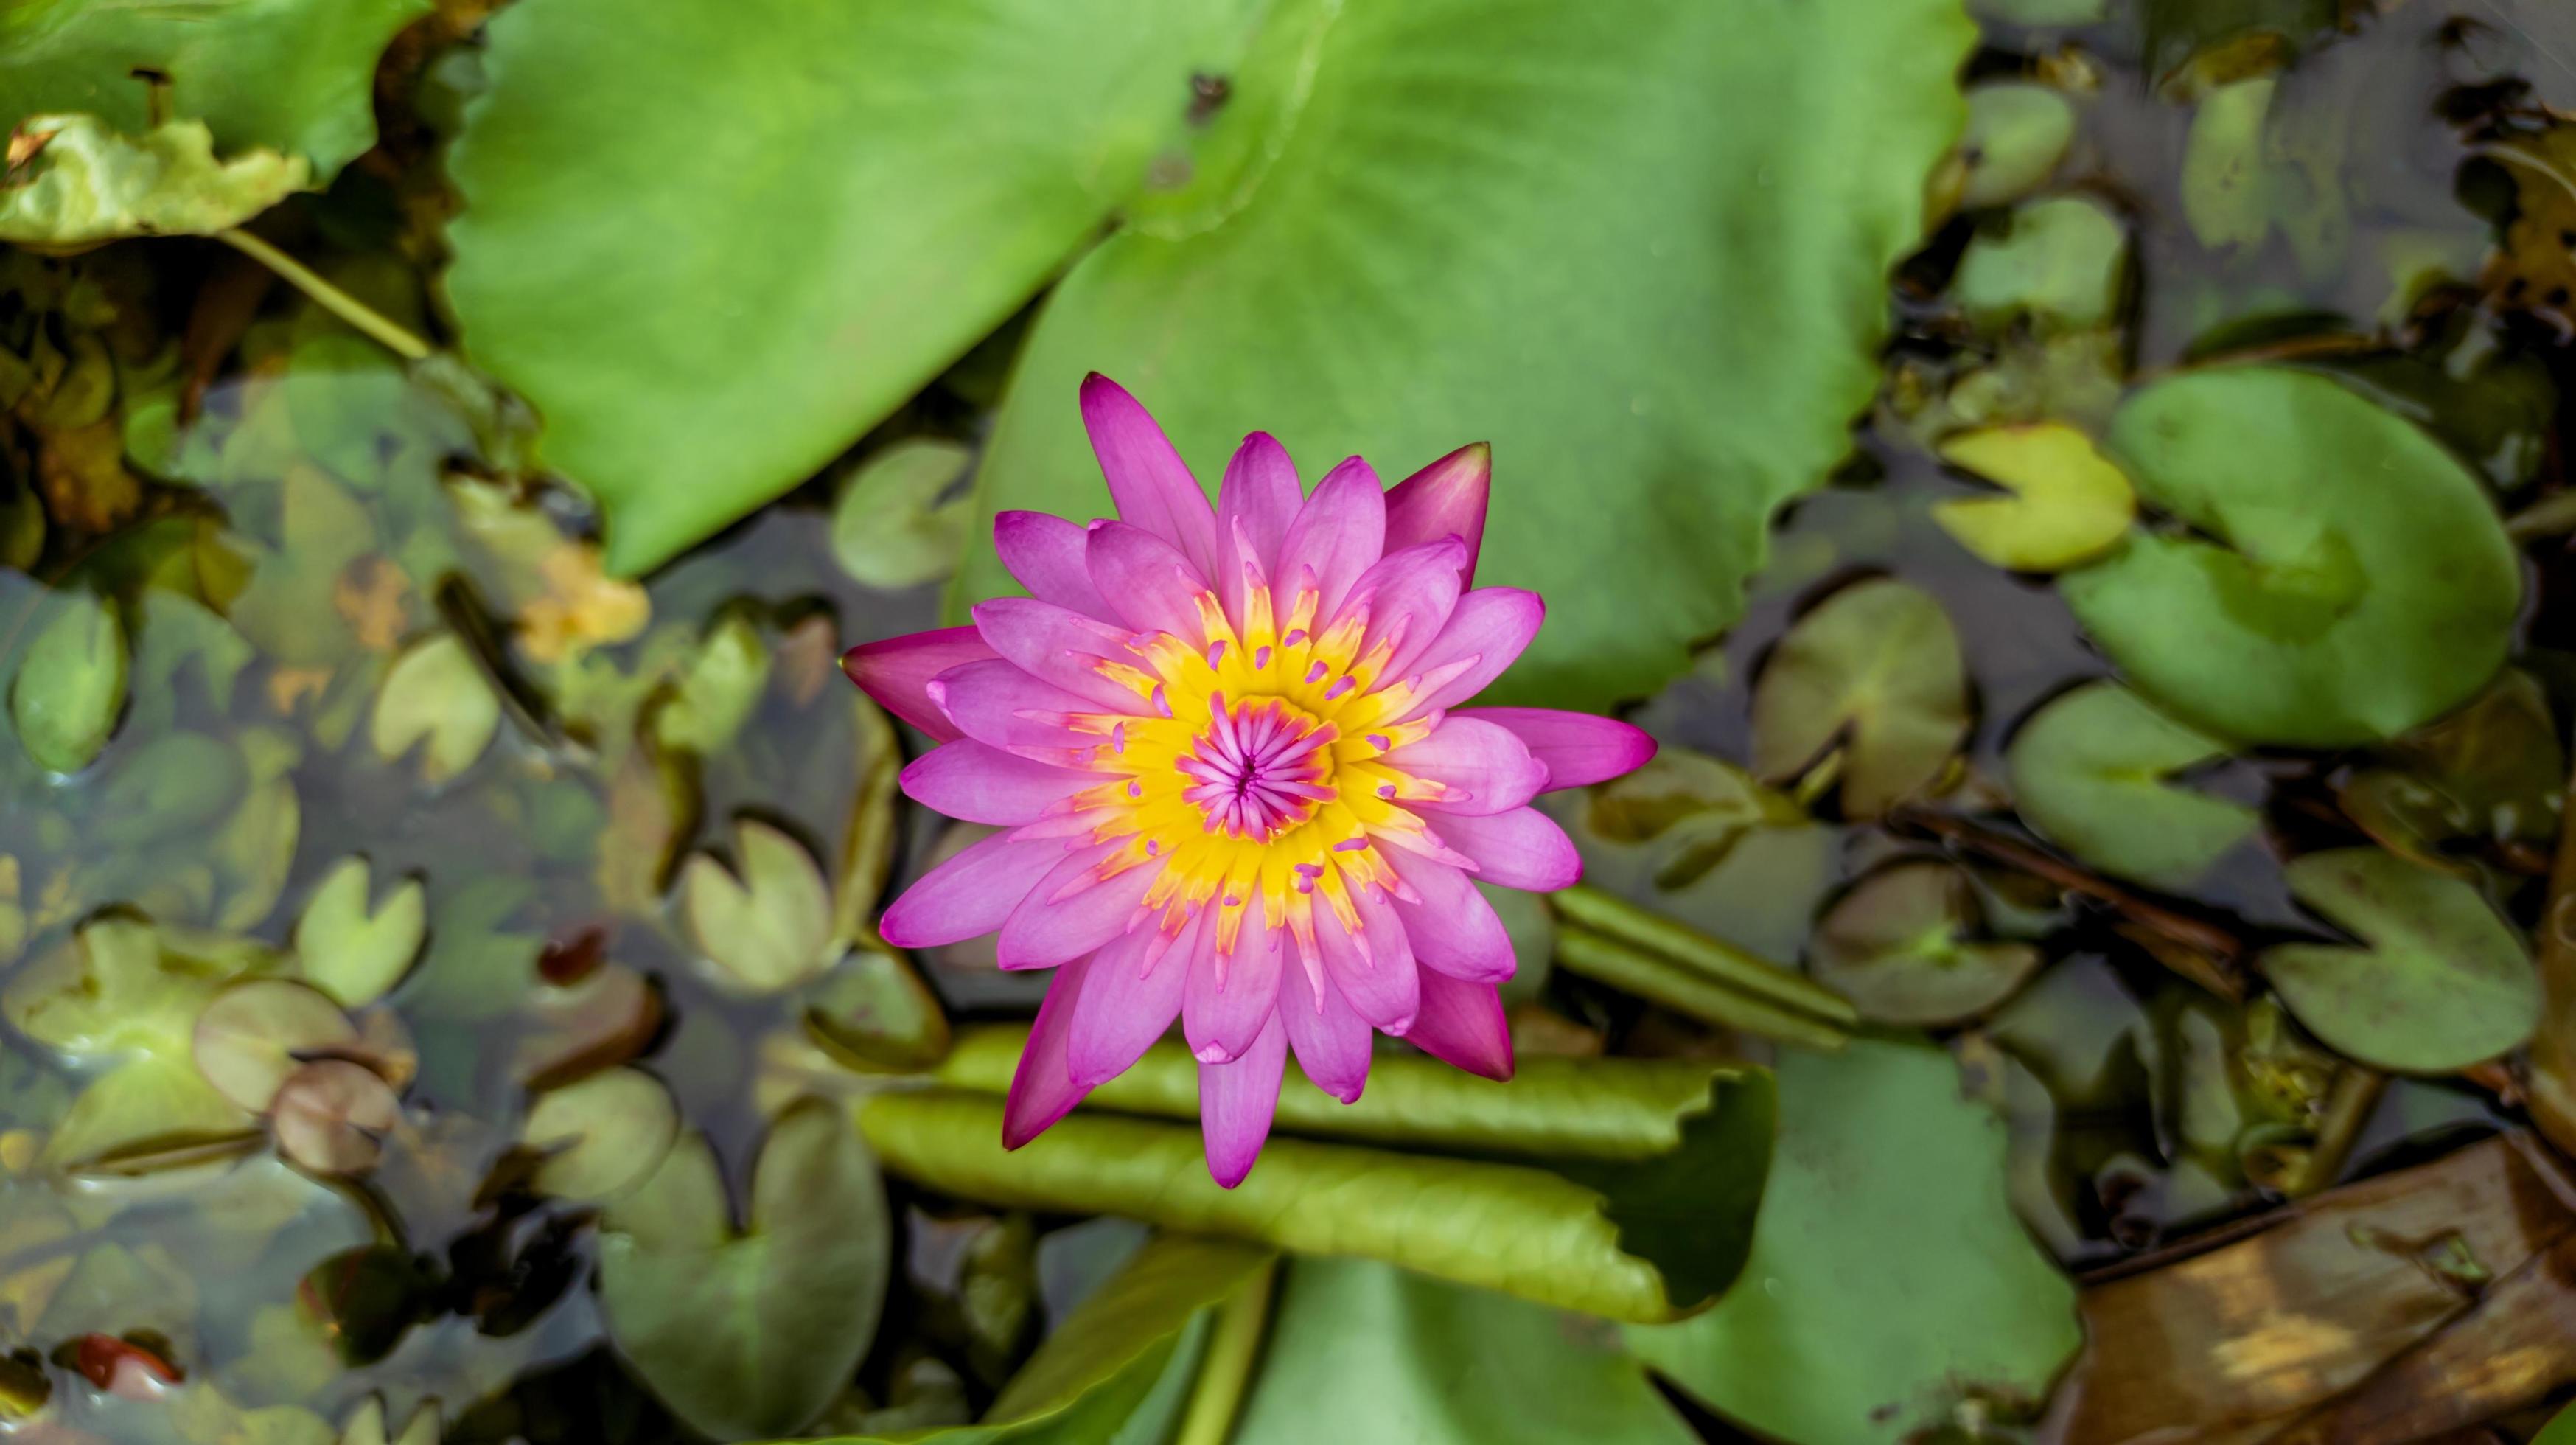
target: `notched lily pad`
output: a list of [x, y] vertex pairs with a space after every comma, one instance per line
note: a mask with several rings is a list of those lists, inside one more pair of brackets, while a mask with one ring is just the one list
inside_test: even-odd
[[2173, 775], [2230, 755], [2230, 745], [2176, 722], [2123, 686], [2098, 681], [2051, 700], [2023, 724], [2013, 738], [2005, 758], [2017, 808], [2034, 829], [2086, 862], [2123, 878], [2172, 891], [2186, 888], [2259, 827], [2259, 812], [2248, 806], [2195, 792], [2168, 781]]
[[315, 890], [296, 926], [293, 943], [303, 977], [345, 1007], [355, 1008], [382, 998], [408, 970], [427, 936], [426, 892], [418, 879], [404, 880], [371, 912], [369, 905], [371, 874], [366, 858], [352, 855], [332, 867]]
[[2176, 375], [2140, 390], [2115, 415], [2106, 441], [2147, 503], [2170, 514], [2190, 531], [2137, 530], [2106, 559], [2058, 579], [2077, 618], [2136, 686], [2188, 723], [2250, 741], [2314, 748], [2388, 739], [2465, 702], [2501, 668], [2521, 594], [2519, 562], [2479, 478], [2421, 431], [2323, 376], [2270, 368], [2233, 368]]
[[1952, 438], [1941, 445], [1941, 457], [2017, 494], [2010, 498], [1966, 498], [1941, 501], [1932, 507], [1933, 519], [1976, 556], [1994, 566], [2020, 571], [2055, 572], [2085, 561], [2119, 542], [2135, 513], [2135, 498], [2127, 478], [2095, 449], [2089, 437], [2072, 426], [2053, 422], [1985, 429]]
[[2419, 1074], [2451, 1071], [2492, 1058], [2526, 1041], [2539, 1020], [2541, 987], [2524, 944], [2473, 885], [2458, 878], [2422, 868], [2374, 849], [2359, 847], [2306, 855], [2288, 865], [2288, 882], [2302, 903], [2361, 938], [2361, 945], [2283, 944], [2263, 951], [2258, 965], [2302, 1024], [2335, 1050], [2378, 1068]]
[[324, 1059], [303, 1065], [284, 1079], [271, 1103], [271, 1124], [281, 1153], [291, 1162], [319, 1174], [355, 1174], [373, 1167], [381, 1155], [381, 1138], [398, 1123], [401, 1108], [393, 1088], [373, 1070], [345, 1059]]
[[704, 1145], [675, 1148], [644, 1188], [609, 1209], [600, 1246], [600, 1306], [610, 1337], [655, 1395], [695, 1429], [719, 1439], [776, 1437], [798, 1433], [841, 1391], [873, 1340], [890, 1272], [891, 1226], [878, 1169], [846, 1116], [831, 1105], [810, 1099], [787, 1110], [773, 1127], [754, 1171], [748, 1229], [738, 1237], [725, 1228], [721, 1186]]
[[772, 665], [770, 650], [750, 618], [731, 610], [713, 624], [681, 672], [673, 696], [652, 714], [655, 734], [664, 746], [684, 749], [703, 758], [718, 755], [730, 745], [756, 707], [768, 681]]
[[2117, 311], [2123, 287], [2127, 243], [2123, 225], [2102, 203], [2083, 196], [2055, 196], [2023, 204], [2000, 226], [1984, 230], [1972, 241], [1960, 262], [1951, 295], [1970, 320], [1984, 329], [1999, 330], [2027, 317], [2042, 332], [2078, 331], [2108, 323]]
[[534, 1187], [543, 1194], [578, 1201], [609, 1200], [640, 1184], [658, 1166], [678, 1136], [680, 1119], [676, 1105], [662, 1082], [641, 1070], [619, 1066], [538, 1095], [521, 1130], [521, 1144], [544, 1155], [533, 1176]]
[[51, 593], [38, 604], [50, 612], [20, 660], [9, 690], [10, 717], [22, 749], [42, 768], [58, 774], [77, 773], [96, 757], [106, 743], [126, 697], [128, 659], [124, 631], [110, 602], [86, 591], [70, 590]]
[[481, 756], [495, 737], [500, 719], [500, 700], [464, 646], [453, 634], [441, 633], [407, 649], [387, 672], [377, 700], [369, 737], [378, 756], [391, 763], [422, 745], [421, 777], [433, 787], [461, 773]]
[[971, 448], [939, 438], [917, 438], [895, 443], [867, 459], [845, 485], [834, 504], [831, 526], [832, 553], [849, 577], [874, 589], [896, 591], [943, 579], [955, 571], [962, 556], [973, 511], [973, 495], [959, 486], [973, 460]]
[[356, 1051], [363, 1047], [360, 1033], [329, 996], [303, 984], [280, 979], [253, 979], [231, 986], [208, 1003], [194, 1026], [193, 1050], [198, 1069], [219, 1093], [240, 1107], [258, 1113], [267, 1111], [285, 1080], [310, 1058]]
[[2073, 141], [2076, 125], [2075, 107], [2066, 94], [2052, 87], [2029, 82], [2009, 81], [1978, 85], [1967, 91], [1968, 120], [1959, 145], [1960, 206], [1971, 209], [2013, 202], [2045, 183]]
[[949, 1025], [937, 999], [905, 956], [886, 947], [856, 948], [805, 993], [804, 1027], [808, 1036], [839, 1063], [865, 1072], [910, 1073], [935, 1065], [949, 1045]]
[[797, 840], [767, 823], [745, 817], [736, 826], [737, 877], [709, 854], [694, 855], [684, 867], [679, 884], [691, 938], [702, 954], [720, 970], [720, 981], [737, 991], [763, 995], [792, 987], [819, 975], [836, 957], [830, 889], [818, 864]]
[[1920, 589], [1891, 579], [1873, 579], [1844, 587], [1799, 619], [1766, 662], [1754, 688], [1752, 707], [1754, 772], [1769, 780], [1789, 779], [1812, 766], [1837, 744], [1843, 747], [1839, 794], [1846, 814], [1868, 819], [1935, 782], [1965, 735], [1970, 721], [1966, 676], [1957, 633], [1938, 602]]
[[1809, 967], [1817, 980], [1850, 1000], [1865, 1018], [1889, 1024], [1942, 1025], [1978, 1016], [2007, 997], [2041, 964], [2042, 952], [2029, 943], [1976, 941], [1985, 926], [1984, 910], [1971, 879], [1954, 864], [1930, 859], [1898, 862], [1865, 876], [1839, 899], [1820, 922], [1809, 950]]
[[2357, 769], [2338, 787], [2338, 799], [2348, 816], [2384, 848], [2424, 865], [2459, 872], [2463, 863], [2446, 846], [2464, 841], [2546, 848], [2557, 838], [2567, 767], [2549, 701], [2529, 674], [2510, 669], [2468, 705], [2389, 744], [2374, 764]]

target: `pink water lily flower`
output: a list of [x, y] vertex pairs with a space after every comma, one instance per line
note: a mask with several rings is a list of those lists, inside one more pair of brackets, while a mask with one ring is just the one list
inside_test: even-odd
[[1359, 457], [1335, 466], [1307, 497], [1282, 445], [1263, 432], [1247, 437], [1226, 468], [1215, 508], [1159, 427], [1128, 392], [1095, 374], [1081, 388], [1083, 417], [1121, 519], [1082, 523], [1011, 511], [994, 524], [999, 556], [1031, 595], [977, 605], [972, 624], [853, 648], [843, 667], [874, 699], [942, 742], [901, 775], [908, 796], [951, 817], [1002, 828], [919, 879], [882, 917], [887, 942], [919, 949], [998, 931], [1001, 968], [1056, 968], [1008, 1097], [1003, 1142], [1016, 1149], [1132, 1063], [1178, 1019], [1196, 1060], [1208, 1169], [1227, 1188], [1247, 1175], [1269, 1132], [1289, 1048], [1313, 1083], [1347, 1103], [1362, 1093], [1375, 1030], [1400, 1037], [1467, 1071], [1506, 1079], [1514, 1061], [1497, 987], [1516, 967], [1506, 930], [1471, 881], [1539, 891], [1572, 885], [1581, 865], [1569, 838], [1531, 799], [1632, 771], [1654, 754], [1650, 737], [1612, 719], [1542, 709], [1461, 707], [1519, 657], [1542, 623], [1542, 599], [1515, 587], [1469, 588], [1487, 506], [1489, 448], [1463, 447], [1388, 491]]

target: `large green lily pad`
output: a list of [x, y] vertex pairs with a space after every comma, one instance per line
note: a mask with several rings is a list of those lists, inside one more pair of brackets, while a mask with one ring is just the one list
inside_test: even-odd
[[1324, 1439], [1344, 1445], [1545, 1445], [1575, 1439], [1609, 1445], [1688, 1445], [1699, 1438], [1620, 1347], [1615, 1330], [1597, 1321], [1498, 1295], [1449, 1285], [1366, 1260], [1312, 1259], [1291, 1263], [1259, 1373], [1232, 1439], [1238, 1445], [1299, 1445]]
[[2029, 1238], [2007, 1203], [2004, 1123], [1961, 1095], [1957, 1068], [1944, 1053], [1918, 1044], [1857, 1040], [1841, 1054], [1784, 1053], [1780, 1066], [1782, 1116], [1779, 1158], [1741, 1285], [1705, 1314], [1678, 1325], [1627, 1329], [1631, 1348], [1689, 1393], [1768, 1436], [1814, 1445], [1865, 1445], [1909, 1439], [1948, 1421], [1971, 1397], [1991, 1407], [2035, 1407], [2080, 1342], [2072, 1287]]
[[[1561, 5], [1548, 0], [1409, 0], [1395, 5], [1278, 4], [1209, 137], [1199, 177], [1090, 255], [1059, 285], [1025, 352], [984, 463], [980, 504], [1092, 517], [1108, 508], [1074, 405], [1079, 378], [1099, 369], [1136, 392], [1207, 481], [1246, 431], [1273, 431], [1313, 477], [1346, 453], [1364, 454], [1390, 481], [1470, 440], [1493, 442], [1497, 481], [1478, 579], [1542, 590], [1552, 615], [1501, 693], [1587, 707], [1647, 691], [1684, 667], [1686, 646], [1734, 619], [1773, 508], [1822, 479], [1847, 449], [1847, 422], [1872, 391], [1885, 268], [1919, 237], [1924, 180], [1964, 122], [1954, 77], [1972, 32], [1953, 3], [1834, 0], [1810, 5]], [[981, 597], [1007, 585], [980, 540], [959, 595]]]
[[2291, 888], [2303, 903], [2364, 939], [2364, 947], [2288, 943], [2264, 951], [2259, 965], [2301, 1022], [2337, 1051], [2378, 1067], [2413, 1072], [2444, 1072], [2492, 1058], [2528, 1039], [2539, 1018], [2540, 984], [2524, 945], [2471, 884], [2370, 848], [2313, 853], [2293, 861], [2286, 871]]
[[2142, 389], [2115, 414], [2106, 443], [2145, 500], [2191, 530], [2139, 530], [2102, 562], [2060, 578], [2062, 592], [2088, 631], [2139, 687], [2186, 721], [2229, 737], [2294, 746], [2337, 746], [2390, 738], [2467, 700], [2501, 667], [2521, 593], [2517, 557], [2476, 475], [2420, 430], [2323, 376], [2281, 369], [2235, 368], [2175, 376]]
[[504, 10], [488, 27], [487, 90], [470, 105], [450, 165], [467, 207], [450, 231], [457, 260], [447, 283], [474, 361], [533, 401], [546, 418], [545, 457], [605, 503], [612, 567], [629, 573], [657, 564], [810, 475], [1023, 304], [1142, 182], [1156, 149], [1176, 144], [1191, 102], [1190, 73], [1229, 66], [1245, 25], [1237, 0], [1014, 0], [980, 5], [812, 5], [800, 0], [678, 4], [641, 26], [617, 0], [552, 0]]

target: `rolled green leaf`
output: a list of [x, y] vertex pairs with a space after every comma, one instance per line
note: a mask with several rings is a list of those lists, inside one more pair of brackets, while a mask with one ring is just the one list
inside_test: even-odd
[[1860, 1015], [1846, 999], [1812, 980], [1668, 917], [1649, 911], [1601, 889], [1578, 885], [1549, 896], [1564, 920], [1650, 953], [1659, 954], [1718, 983], [1844, 1025], [1857, 1025]]
[[1818, 1049], [1838, 1049], [1847, 1037], [1833, 1025], [1781, 1007], [1711, 979], [1662, 955], [1583, 928], [1566, 928], [1558, 939], [1558, 964], [1568, 971], [1713, 1024]]
[[[1408, 1075], [1408, 1061], [1380, 1059], [1366, 1098], [1387, 1100], [1358, 1126], [1415, 1146], [1406, 1152], [1274, 1135], [1252, 1176], [1228, 1191], [1208, 1177], [1196, 1126], [1080, 1109], [1016, 1152], [1001, 1148], [1002, 1099], [952, 1088], [878, 1096], [860, 1105], [860, 1126], [889, 1168], [938, 1190], [1006, 1206], [1121, 1215], [1310, 1253], [1368, 1258], [1570, 1309], [1641, 1322], [1680, 1318], [1718, 1296], [1740, 1270], [1771, 1149], [1774, 1098], [1768, 1073], [1696, 1066], [1703, 1103], [1679, 1102], [1666, 1065], [1603, 1061], [1539, 1074], [1491, 1091], [1490, 1113], [1475, 1118]], [[1176, 1050], [1152, 1051], [1114, 1098], [1173, 1113]], [[1362, 1111], [1310, 1107], [1293, 1086], [1282, 1098], [1280, 1129], [1322, 1131]], [[991, 1083], [996, 1046], [978, 1036], [951, 1055], [957, 1076]], [[1660, 1153], [1636, 1154], [1652, 1135], [1643, 1118], [1659, 1108], [1671, 1141]], [[1412, 1099], [1429, 1106], [1410, 1131], [1391, 1123]], [[1589, 1109], [1607, 1124], [1588, 1138], [1571, 1123]], [[1484, 1158], [1416, 1152], [1426, 1144], [1472, 1150]]]
[[[1293, 1062], [1274, 1117], [1276, 1130], [1373, 1143], [1422, 1145], [1457, 1152], [1593, 1158], [1642, 1158], [1669, 1152], [1681, 1141], [1683, 1117], [1706, 1102], [1712, 1071], [1706, 1062], [1679, 1060], [1529, 1058], [1521, 1061], [1514, 1081], [1496, 1082], [1417, 1055], [1386, 1055], [1373, 1059], [1365, 1093], [1349, 1106], [1305, 1085]], [[1183, 1046], [1167, 1043], [1152, 1048], [1128, 1071], [1089, 1092], [1089, 1106], [1185, 1120], [1198, 1118], [1197, 1064]], [[991, 1094], [1006, 1093], [1028, 1033], [1026, 1025], [987, 1025], [964, 1030], [934, 1077], [944, 1085]]]

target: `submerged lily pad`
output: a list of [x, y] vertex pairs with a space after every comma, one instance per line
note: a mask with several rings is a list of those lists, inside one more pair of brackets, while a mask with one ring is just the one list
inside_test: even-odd
[[2101, 563], [2061, 576], [2059, 586], [2080, 621], [2135, 685], [2189, 723], [2251, 741], [2324, 748], [2389, 738], [2465, 702], [2502, 666], [2521, 591], [2518, 559], [2478, 478], [2421, 431], [2320, 375], [2264, 368], [2234, 368], [2175, 376], [2141, 390], [2116, 413], [2107, 442], [2145, 501], [2174, 515], [2190, 533], [2140, 530]]
[[2122, 225], [2101, 203], [2081, 196], [2054, 196], [2022, 205], [2001, 228], [1979, 234], [1962, 257], [1952, 292], [1966, 316], [1982, 327], [1995, 330], [2027, 317], [2042, 331], [2078, 331], [2105, 324], [2116, 310], [2123, 285], [2126, 239]]
[[371, 874], [366, 859], [354, 855], [333, 866], [314, 891], [296, 925], [293, 946], [304, 978], [346, 1007], [358, 1007], [382, 997], [406, 973], [421, 949], [427, 926], [425, 890], [417, 878], [402, 881], [372, 913], [369, 906]]
[[869, 1071], [912, 1072], [937, 1064], [949, 1045], [949, 1026], [938, 1000], [906, 957], [888, 948], [864, 947], [854, 950], [805, 993], [805, 1032], [828, 1053], [847, 1066]]
[[1965, 671], [1956, 632], [1937, 600], [1910, 584], [1878, 578], [1843, 588], [1799, 619], [1762, 668], [1753, 695], [1753, 769], [1765, 778], [1781, 780], [1804, 771], [1839, 743], [1843, 750], [1840, 797], [1845, 811], [1854, 817], [1871, 818], [1935, 781], [1965, 735], [1970, 722]]
[[972, 495], [962, 490], [943, 502], [942, 495], [964, 478], [974, 458], [969, 447], [945, 439], [921, 438], [900, 442], [868, 458], [845, 485], [832, 510], [831, 543], [834, 556], [848, 576], [868, 586], [891, 592], [946, 578], [960, 564], [972, 512]]
[[491, 744], [500, 722], [500, 701], [460, 640], [450, 633], [439, 633], [404, 652], [387, 672], [377, 699], [370, 735], [376, 753], [389, 762], [400, 758], [423, 743], [421, 778], [432, 786], [452, 778], [473, 764]]
[[837, 958], [830, 889], [819, 866], [799, 841], [770, 825], [748, 817], [738, 821], [735, 834], [739, 879], [709, 854], [693, 855], [679, 879], [691, 937], [703, 955], [715, 964], [723, 981], [740, 992], [768, 995], [819, 976]]
[[1963, 176], [1958, 204], [1969, 209], [2013, 202], [2045, 183], [2071, 144], [2076, 130], [2076, 109], [2066, 94], [2047, 85], [2007, 81], [1976, 86], [1967, 92], [1968, 120], [1960, 145]]
[[52, 773], [73, 773], [87, 766], [105, 745], [126, 697], [128, 666], [125, 635], [112, 604], [94, 594], [77, 590], [51, 593], [38, 604], [49, 614], [20, 658], [9, 691], [9, 712], [19, 743], [31, 760]]
[[2054, 422], [1983, 430], [1952, 438], [1941, 446], [1942, 457], [2017, 494], [2010, 498], [1962, 498], [1935, 503], [1932, 518], [1972, 553], [1996, 567], [2049, 573], [2073, 566], [2110, 548], [2125, 532], [2135, 512], [2135, 497], [2125, 476], [2095, 449], [2089, 437], [2074, 427]]
[[709, 627], [697, 650], [682, 670], [671, 698], [652, 717], [656, 736], [665, 746], [685, 749], [702, 758], [718, 756], [730, 745], [753, 713], [773, 668], [770, 650], [751, 621], [737, 612], [729, 612]]
[[2428, 1073], [2455, 1070], [2496, 1056], [2527, 1040], [2538, 1021], [2541, 1000], [2537, 975], [2521, 940], [2470, 883], [2361, 847], [2306, 855], [2288, 865], [2288, 882], [2301, 902], [2364, 940], [2361, 946], [2285, 944], [2263, 951], [2258, 964], [2303, 1025], [2340, 1053], [2382, 1069]]
[[1984, 925], [1983, 910], [1971, 879], [1956, 866], [1936, 860], [1898, 862], [1860, 879], [1819, 922], [1808, 958], [1816, 980], [1846, 997], [1866, 1019], [1893, 1024], [1932, 1025], [1954, 1023], [1977, 1015], [2006, 998], [2042, 962], [2041, 950], [2027, 943], [1973, 941]]
[[[712, 1156], [701, 1143], [679, 1147], [634, 1197], [611, 1208], [600, 1245], [600, 1306], [610, 1337], [655, 1395], [696, 1430], [721, 1440], [797, 1434], [842, 1389], [873, 1340], [890, 1273], [891, 1226], [877, 1167], [844, 1113], [811, 1099], [787, 1110], [772, 1128], [753, 1175], [748, 1230], [735, 1236], [706, 1201], [723, 1199]], [[640, 1216], [653, 1222], [645, 1231], [629, 1227]]]
[[360, 1045], [359, 1033], [329, 996], [302, 984], [280, 979], [255, 979], [236, 984], [210, 1001], [196, 1023], [193, 1047], [197, 1065], [209, 1083], [237, 1106], [255, 1112], [266, 1112], [285, 1080], [299, 1068], [303, 1059], [327, 1052], [348, 1052]]
[[1971, 1398], [2005, 1410], [2034, 1409], [2081, 1341], [2073, 1288], [2033, 1243], [2007, 1202], [2004, 1124], [1983, 1107], [1960, 1096], [1958, 1068], [1944, 1052], [1917, 1044], [1858, 1040], [1840, 1054], [1787, 1053], [1780, 1065], [1782, 1113], [1778, 1166], [1762, 1207], [1744, 1283], [1704, 1314], [1675, 1326], [1627, 1329], [1630, 1348], [1688, 1393], [1752, 1429], [1787, 1440], [1848, 1445], [1907, 1440], [1945, 1424]]
[[521, 1130], [521, 1143], [545, 1155], [534, 1176], [533, 1185], [544, 1194], [579, 1201], [609, 1200], [639, 1185], [659, 1166], [679, 1135], [680, 1116], [668, 1089], [656, 1077], [637, 1069], [617, 1066], [538, 1095]]
[[2116, 682], [2090, 683], [2051, 701], [2026, 721], [2013, 737], [2006, 760], [2018, 810], [2037, 831], [2090, 864], [2132, 881], [2177, 891], [2197, 881], [2220, 857], [2256, 832], [2260, 814], [2248, 806], [2192, 791], [2167, 781], [2174, 774], [2229, 755], [2230, 745], [2176, 722]]

